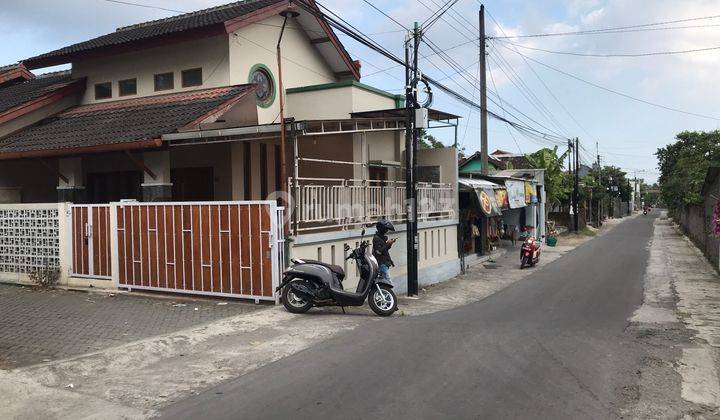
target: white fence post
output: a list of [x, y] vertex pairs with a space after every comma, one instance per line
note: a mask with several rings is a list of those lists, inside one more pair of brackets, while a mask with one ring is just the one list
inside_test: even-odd
[[67, 286], [69, 283], [69, 279], [72, 269], [72, 260], [73, 256], [72, 249], [72, 217], [70, 203], [61, 202], [57, 204], [58, 211], [58, 215], [59, 265], [60, 277], [58, 280], [59, 284]]
[[109, 213], [110, 221], [108, 234], [110, 238], [110, 270], [113, 286], [117, 288], [119, 284], [119, 276], [120, 268], [118, 239], [117, 218], [118, 203], [110, 203]]

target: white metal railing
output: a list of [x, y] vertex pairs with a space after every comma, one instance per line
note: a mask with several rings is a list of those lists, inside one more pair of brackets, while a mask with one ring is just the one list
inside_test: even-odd
[[[404, 221], [406, 213], [405, 181], [387, 181], [329, 178], [307, 178], [299, 177], [295, 183], [291, 177], [289, 185], [295, 199], [295, 213], [293, 219], [295, 232], [318, 230], [332, 228], [348, 229], [358, 225], [384, 219], [395, 221]], [[417, 183], [418, 220], [432, 220], [449, 219], [454, 216], [453, 189], [451, 184], [431, 183]]]

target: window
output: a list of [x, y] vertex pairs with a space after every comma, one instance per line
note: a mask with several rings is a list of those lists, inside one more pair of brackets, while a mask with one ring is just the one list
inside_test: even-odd
[[169, 73], [156, 74], [154, 77], [154, 90], [157, 91], [169, 90], [174, 89], [174, 73], [171, 72]]
[[101, 83], [95, 84], [95, 99], [106, 99], [112, 97], [112, 83], [110, 82]]
[[203, 84], [202, 75], [202, 68], [196, 68], [194, 69], [182, 70], [181, 75], [182, 87], [186, 87], [199, 86]]
[[264, 65], [259, 64], [252, 67], [249, 76], [249, 83], [256, 85], [256, 98], [259, 106], [265, 108], [271, 106], [275, 98], [275, 85], [270, 70]]
[[133, 78], [134, 79], [119, 80], [119, 96], [124, 96], [133, 95], [137, 94], [137, 79]]

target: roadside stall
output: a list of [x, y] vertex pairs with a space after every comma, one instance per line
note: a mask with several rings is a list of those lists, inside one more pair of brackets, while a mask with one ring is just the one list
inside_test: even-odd
[[503, 235], [504, 228], [502, 220], [502, 208], [507, 207], [507, 193], [502, 185], [485, 180], [460, 178], [459, 183], [460, 213], [459, 236], [461, 257], [465, 257], [466, 263], [470, 263], [478, 257], [491, 251], [497, 247], [500, 239]]

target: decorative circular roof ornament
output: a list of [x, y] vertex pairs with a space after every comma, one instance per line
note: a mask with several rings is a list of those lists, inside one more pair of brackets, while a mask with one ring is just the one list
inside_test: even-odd
[[269, 107], [274, 103], [276, 86], [274, 79], [270, 70], [267, 66], [261, 64], [257, 64], [252, 67], [250, 71], [248, 83], [256, 85], [256, 97], [258, 106], [265, 108]]

